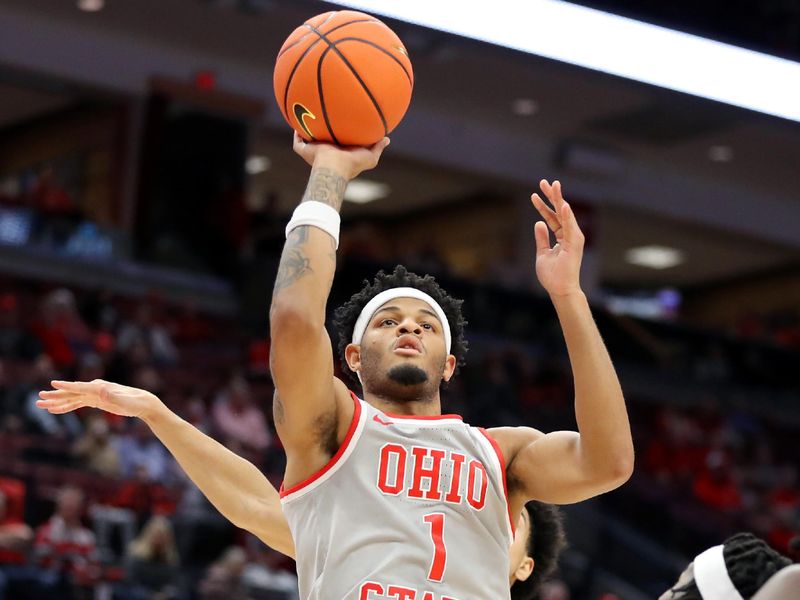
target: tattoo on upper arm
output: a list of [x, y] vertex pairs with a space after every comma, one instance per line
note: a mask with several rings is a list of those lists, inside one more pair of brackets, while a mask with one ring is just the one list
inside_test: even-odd
[[314, 201], [321, 202], [333, 207], [338, 211], [341, 207], [344, 198], [344, 194], [347, 184], [347, 180], [337, 172], [326, 168], [316, 168], [312, 170], [304, 196], [302, 201]]
[[305, 254], [303, 250], [303, 246], [308, 239], [308, 226], [301, 226], [294, 229], [289, 235], [282, 254], [275, 282], [274, 290], [277, 291], [289, 286], [312, 271], [309, 258]]

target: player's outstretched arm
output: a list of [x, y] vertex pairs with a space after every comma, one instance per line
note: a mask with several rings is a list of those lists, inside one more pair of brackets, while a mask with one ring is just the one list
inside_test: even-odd
[[[573, 372], [575, 393], [575, 411], [579, 432], [556, 432], [541, 436], [538, 432], [530, 437], [530, 442], [512, 450], [509, 469], [512, 481], [519, 481], [526, 497], [553, 503], [576, 502], [616, 488], [629, 478], [633, 471], [634, 453], [629, 421], [619, 380], [592, 316], [587, 299], [580, 286], [579, 276], [584, 244], [584, 238], [569, 204], [563, 199], [559, 181], [551, 185], [543, 179], [539, 185], [553, 207], [548, 206], [537, 193], [532, 195], [532, 203], [544, 219], [535, 225], [537, 277], [553, 302], [563, 331]], [[551, 247], [548, 229], [554, 233], [557, 243]]]
[[117, 415], [142, 418], [171, 453], [190, 478], [217, 509], [235, 525], [251, 532], [271, 547], [289, 556], [294, 557], [293, 540], [281, 509], [278, 493], [266, 477], [252, 464], [237, 455], [181, 418], [165, 406], [158, 397], [144, 390], [101, 380], [89, 382], [52, 381], [53, 390], [41, 392], [37, 406], [54, 414], [61, 414], [85, 407], [94, 407]]
[[330, 459], [333, 434], [341, 443], [353, 413], [353, 405], [344, 384], [334, 378], [331, 342], [325, 328], [325, 310], [336, 267], [336, 242], [334, 235], [338, 236], [338, 216], [348, 182], [362, 171], [374, 168], [388, 142], [388, 137], [369, 148], [342, 148], [328, 144], [303, 142], [295, 133], [294, 149], [312, 168], [305, 194], [289, 225], [287, 239], [282, 252], [270, 309], [271, 350], [270, 367], [277, 392], [273, 404], [276, 428], [287, 453], [286, 485], [290, 486], [304, 479], [322, 467]]

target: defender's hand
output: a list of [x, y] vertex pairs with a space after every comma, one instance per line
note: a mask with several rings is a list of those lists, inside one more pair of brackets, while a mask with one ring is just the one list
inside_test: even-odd
[[52, 381], [53, 390], [39, 392], [40, 399], [36, 403], [37, 407], [44, 409], [53, 414], [61, 414], [69, 412], [85, 407], [94, 407], [119, 416], [147, 418], [161, 405], [160, 400], [153, 394], [144, 390], [97, 379], [89, 382]]
[[[536, 259], [536, 273], [541, 284], [551, 296], [565, 296], [581, 291], [579, 276], [585, 238], [578, 225], [571, 207], [562, 197], [560, 181], [554, 181], [553, 185], [542, 179], [540, 186], [543, 192], [554, 208], [549, 207], [536, 192], [531, 197], [532, 203], [544, 220], [535, 223], [535, 236], [537, 252]], [[551, 248], [548, 227], [556, 237], [556, 244]]]
[[295, 131], [293, 142], [293, 150], [299, 155], [312, 167], [323, 167], [335, 169], [348, 179], [353, 179], [362, 172], [376, 167], [383, 151], [390, 143], [389, 137], [385, 137], [380, 141], [369, 147], [352, 146], [348, 147], [340, 147], [332, 144], [317, 142], [306, 142]]

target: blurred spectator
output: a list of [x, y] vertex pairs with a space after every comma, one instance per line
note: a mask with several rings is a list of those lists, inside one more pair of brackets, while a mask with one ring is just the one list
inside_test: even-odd
[[75, 375], [75, 379], [81, 381], [91, 381], [95, 379], [105, 379], [105, 366], [100, 356], [93, 352], [87, 352], [80, 357]]
[[57, 492], [55, 512], [51, 518], [37, 529], [34, 549], [37, 560], [43, 571], [40, 577], [40, 584], [50, 598], [60, 593], [69, 596], [75, 588], [88, 587], [97, 581], [99, 577], [94, 534], [82, 524], [81, 517], [84, 511], [85, 495], [78, 487], [65, 486]]
[[111, 503], [115, 507], [128, 509], [134, 512], [140, 524], [143, 523], [153, 515], [169, 515], [174, 513], [176, 504], [168, 489], [156, 480], [150, 479], [146, 469], [141, 465], [135, 468], [133, 477], [126, 480], [120, 484]]
[[214, 329], [210, 321], [201, 314], [198, 310], [195, 302], [190, 300], [183, 305], [175, 321], [174, 332], [176, 341], [182, 343], [193, 343], [208, 340], [212, 338], [214, 333]]
[[146, 304], [142, 304], [137, 309], [135, 319], [122, 325], [117, 336], [117, 345], [120, 351], [124, 352], [137, 343], [142, 343], [148, 348], [155, 361], [160, 364], [174, 364], [178, 358], [178, 352], [167, 329], [155, 321], [152, 307]]
[[241, 547], [228, 547], [219, 558], [208, 569], [198, 588], [199, 596], [202, 600], [243, 600], [247, 597], [245, 588], [242, 581], [242, 576], [247, 564], [246, 553]]
[[261, 453], [267, 449], [271, 442], [271, 435], [267, 427], [263, 411], [254, 405], [249, 384], [242, 376], [236, 375], [230, 381], [225, 390], [218, 395], [214, 403], [212, 411], [215, 425], [221, 435], [226, 439], [244, 446], [245, 450]]
[[297, 577], [285, 569], [286, 557], [278, 552], [266, 546], [250, 533], [247, 537], [247, 548], [250, 559], [242, 574], [242, 582], [250, 596], [260, 597], [266, 594], [270, 597], [279, 595], [287, 600], [298, 598], [298, 584]]
[[77, 353], [91, 348], [90, 333], [77, 311], [74, 294], [65, 288], [60, 288], [47, 295], [41, 303], [39, 314], [30, 327], [32, 332], [40, 341], [45, 352], [59, 368], [74, 366]]
[[20, 393], [15, 393], [8, 376], [8, 369], [4, 361], [0, 359], [0, 432], [4, 431], [13, 432], [21, 432], [24, 428], [24, 422], [23, 411], [21, 406]]
[[22, 318], [19, 311], [19, 298], [14, 294], [9, 292], [0, 294], [0, 357], [6, 357], [24, 359], [33, 359], [40, 351], [40, 343], [22, 327]]
[[62, 415], [55, 415], [37, 407], [36, 403], [39, 399], [38, 393], [42, 390], [52, 389], [50, 383], [53, 379], [57, 379], [58, 375], [53, 366], [53, 362], [49, 356], [42, 354], [35, 361], [30, 383], [21, 389], [26, 419], [37, 432], [62, 439], [73, 439], [81, 434], [82, 428], [80, 420], [73, 412]]
[[179, 596], [180, 562], [174, 539], [172, 527], [169, 520], [162, 516], [155, 516], [149, 520], [138, 537], [130, 545], [127, 556], [127, 567], [128, 581], [135, 588], [131, 596], [147, 600], [169, 600]]
[[[33, 532], [22, 520], [20, 516], [11, 514], [10, 503], [4, 490], [0, 485], [0, 600], [21, 596], [23, 586], [28, 589], [36, 579], [36, 570], [26, 564], [27, 560], [26, 554], [33, 537]], [[11, 595], [11, 590], [15, 590], [16, 596]], [[22, 482], [16, 482], [20, 487]]]
[[709, 507], [724, 513], [732, 513], [738, 511], [742, 506], [742, 497], [741, 490], [734, 474], [729, 467], [724, 463], [724, 459], [717, 453], [712, 453], [707, 460], [707, 468], [697, 474], [694, 481], [693, 490], [696, 497]]
[[253, 339], [250, 343], [248, 349], [248, 371], [251, 376], [269, 376], [270, 343], [268, 339]]
[[117, 437], [114, 441], [121, 463], [122, 477], [130, 479], [136, 479], [138, 470], [143, 469], [147, 481], [151, 482], [168, 480], [170, 473], [170, 467], [172, 460], [164, 447], [154, 436], [145, 422], [139, 419], [128, 420], [129, 431]]
[[93, 414], [88, 420], [84, 435], [73, 445], [72, 454], [79, 459], [88, 470], [106, 477], [118, 478], [122, 471], [118, 449], [106, 419], [101, 414]]

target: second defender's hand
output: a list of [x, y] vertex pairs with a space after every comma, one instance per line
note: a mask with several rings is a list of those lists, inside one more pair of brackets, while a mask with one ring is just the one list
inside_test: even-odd
[[117, 415], [129, 417], [138, 417], [146, 420], [161, 404], [160, 400], [153, 394], [144, 390], [98, 379], [90, 382], [68, 381], [52, 381], [53, 390], [39, 392], [40, 399], [36, 403], [37, 407], [44, 409], [53, 414], [62, 414], [86, 407], [97, 408]]
[[376, 167], [383, 151], [391, 142], [387, 136], [370, 147], [360, 147], [356, 146], [342, 147], [331, 144], [319, 142], [305, 142], [295, 131], [293, 141], [293, 150], [310, 165], [314, 167], [320, 167], [337, 168], [348, 180], [356, 177], [362, 172]]

